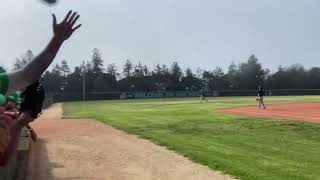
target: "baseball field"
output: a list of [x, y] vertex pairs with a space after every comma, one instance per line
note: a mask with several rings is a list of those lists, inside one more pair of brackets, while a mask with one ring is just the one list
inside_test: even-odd
[[92, 118], [145, 139], [166, 147], [196, 162], [240, 179], [257, 179], [261, 180], [268, 179], [300, 179], [318, 179], [320, 175], [320, 123], [320, 96], [299, 96], [295, 97], [265, 97], [267, 109], [259, 112], [254, 106], [256, 102], [254, 97], [228, 97], [208, 98], [209, 102], [200, 103], [199, 98], [162, 99], [134, 100], [95, 101], [64, 103], [64, 118]]

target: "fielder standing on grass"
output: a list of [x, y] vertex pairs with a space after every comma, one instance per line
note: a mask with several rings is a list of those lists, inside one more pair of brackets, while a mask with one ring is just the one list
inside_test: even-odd
[[205, 98], [204, 93], [203, 91], [200, 96], [200, 100], [202, 104], [204, 100], [205, 101], [207, 102], [208, 100]]
[[264, 103], [264, 92], [261, 86], [258, 87], [257, 99], [256, 99], [258, 102], [258, 106], [259, 110], [262, 109], [266, 109], [266, 107]]
[[[69, 11], [62, 22], [58, 24], [54, 14], [52, 14], [53, 22], [53, 36], [48, 44], [42, 52], [23, 68], [20, 70], [6, 73], [5, 71], [0, 72], [0, 94], [5, 95], [9, 95], [18, 90], [20, 90], [32, 84], [38, 80], [42, 74], [48, 67], [54, 59], [63, 43], [82, 25], [75, 25], [80, 16], [75, 12]], [[26, 126], [36, 118], [32, 116], [32, 112], [24, 112], [20, 111], [11, 103], [7, 103], [0, 106], [0, 166], [5, 164], [10, 158], [12, 152], [16, 146], [19, 133], [22, 127]]]

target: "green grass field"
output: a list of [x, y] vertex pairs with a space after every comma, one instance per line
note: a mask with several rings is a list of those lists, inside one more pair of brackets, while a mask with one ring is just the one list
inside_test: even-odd
[[[193, 161], [241, 179], [273, 180], [286, 179], [294, 180], [313, 179], [320, 179], [320, 124], [294, 121], [277, 120], [220, 114], [213, 111], [216, 109], [248, 105], [255, 105], [255, 97], [230, 97], [226, 98], [209, 98], [209, 102], [200, 104], [198, 98], [164, 99], [142, 100], [124, 100], [64, 103], [64, 118], [94, 118], [105, 123], [152, 141], [187, 157]], [[278, 97], [266, 98], [266, 103], [279, 103], [320, 101], [320, 96], [301, 96], [299, 97]]]

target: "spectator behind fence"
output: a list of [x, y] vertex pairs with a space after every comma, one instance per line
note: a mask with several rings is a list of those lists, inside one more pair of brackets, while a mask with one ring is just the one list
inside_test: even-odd
[[31, 112], [32, 111], [20, 112], [19, 111], [13, 103], [9, 103], [5, 106], [1, 106], [0, 119], [0, 132], [1, 136], [0, 141], [1, 146], [0, 149], [0, 166], [2, 166], [6, 164], [10, 159], [11, 155], [16, 148], [18, 141], [19, 136], [22, 128], [27, 125], [34, 120], [34, 119]]
[[5, 113], [7, 109], [7, 107], [5, 106], [1, 106], [0, 109], [0, 156], [1, 162], [8, 147], [11, 139], [10, 132], [10, 127], [13, 121], [14, 117], [11, 116], [6, 114]]
[[[53, 34], [54, 34], [49, 43], [44, 50], [29, 63], [23, 68], [17, 71], [7, 73], [3, 72], [0, 72], [0, 94], [7, 95], [26, 87], [36, 81], [52, 62], [58, 52], [64, 41], [68, 39], [73, 33], [76, 30], [82, 25], [80, 24], [76, 26], [75, 25], [80, 16], [75, 12], [69, 11], [61, 23], [57, 23], [56, 16], [52, 13], [53, 23]], [[17, 144], [17, 139], [19, 135], [20, 131], [22, 127], [27, 125], [34, 120], [32, 113], [28, 111], [20, 113], [17, 108], [11, 103], [8, 103], [0, 106], [0, 162], [3, 166], [10, 158], [11, 153], [15, 148]]]

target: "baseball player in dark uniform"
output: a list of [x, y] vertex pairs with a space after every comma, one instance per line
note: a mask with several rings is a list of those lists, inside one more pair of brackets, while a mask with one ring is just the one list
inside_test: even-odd
[[266, 109], [266, 107], [264, 103], [264, 92], [261, 86], [259, 86], [258, 89], [257, 98], [258, 104], [258, 108], [261, 109]]

